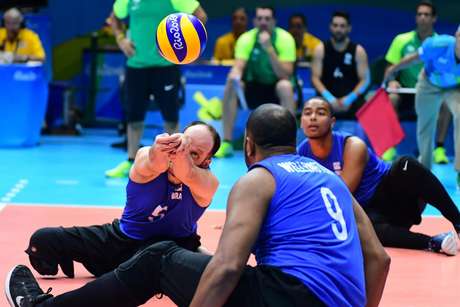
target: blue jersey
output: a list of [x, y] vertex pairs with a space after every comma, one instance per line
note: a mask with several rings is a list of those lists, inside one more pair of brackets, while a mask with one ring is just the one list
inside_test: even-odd
[[134, 239], [143, 240], [158, 236], [165, 236], [169, 238], [180, 238], [190, 236], [196, 232], [197, 222], [200, 217], [204, 213], [205, 209], [197, 204], [187, 186], [182, 184], [174, 184], [169, 181], [166, 171], [153, 180], [147, 183], [141, 184], [129, 180], [126, 190], [127, 198], [126, 204], [120, 222], [120, 227], [123, 233], [129, 237]]
[[363, 260], [359, 237], [353, 211], [351, 195], [343, 182], [335, 174], [309, 158], [289, 154], [270, 157], [254, 165], [250, 168], [263, 167], [271, 173], [276, 183], [276, 189], [253, 249], [258, 265], [266, 265], [276, 267], [287, 274], [293, 275], [303, 282], [314, 294], [328, 306], [364, 306], [366, 302]]
[[[373, 196], [378, 185], [390, 169], [390, 165], [379, 159], [372, 150], [368, 149], [368, 156], [369, 158], [364, 170], [361, 180], [356, 190], [353, 194], [361, 206], [366, 206], [368, 202]], [[340, 176], [343, 169], [343, 152], [345, 144], [347, 138], [351, 136], [350, 134], [341, 132], [332, 132], [332, 146], [330, 154], [325, 159], [321, 159], [315, 156], [312, 151], [308, 139], [305, 139], [297, 148], [299, 155], [308, 157], [314, 159], [322, 165]]]
[[448, 88], [458, 86], [460, 85], [460, 61], [456, 59], [455, 50], [455, 37], [448, 35], [440, 35], [426, 39], [418, 51], [420, 57], [424, 63], [425, 72], [429, 80], [432, 84], [442, 88]]

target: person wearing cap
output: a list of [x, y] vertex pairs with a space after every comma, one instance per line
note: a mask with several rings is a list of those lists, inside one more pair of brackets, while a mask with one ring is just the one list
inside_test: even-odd
[[426, 39], [416, 53], [407, 56], [396, 65], [389, 68], [385, 74], [385, 81], [389, 80], [400, 70], [422, 62], [424, 67], [420, 73], [416, 87], [415, 105], [417, 117], [417, 140], [421, 163], [430, 169], [432, 163], [433, 141], [437, 120], [442, 101], [444, 101], [453, 114], [454, 128], [455, 162], [455, 169], [457, 172], [457, 185], [460, 186], [460, 68], [460, 25], [456, 32], [455, 36], [447, 35], [440, 35]]

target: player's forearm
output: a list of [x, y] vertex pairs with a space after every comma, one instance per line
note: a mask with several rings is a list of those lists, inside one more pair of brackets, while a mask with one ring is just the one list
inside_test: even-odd
[[359, 234], [364, 261], [364, 266], [366, 283], [367, 307], [371, 307], [378, 306], [382, 296], [390, 265], [391, 260], [378, 239], [373, 227], [369, 219], [359, 204], [354, 200], [353, 208]]
[[418, 53], [414, 53], [403, 58], [398, 64], [390, 66], [388, 69], [388, 70], [392, 70], [393, 73], [396, 73], [400, 71], [410, 67], [415, 64], [420, 63], [421, 60]]
[[365, 267], [366, 288], [367, 302], [366, 307], [377, 307], [379, 304], [384, 290], [387, 277], [389, 270], [391, 260], [388, 255], [376, 255], [371, 259], [367, 258], [364, 263]]
[[325, 85], [322, 82], [319, 77], [315, 76], [312, 75], [311, 80], [313, 87], [320, 93], [321, 93], [328, 90], [327, 89]]
[[369, 87], [370, 83], [370, 72], [368, 71], [361, 76], [360, 75], [360, 80], [353, 90], [352, 92], [359, 96], [360, 95], [364, 94], [367, 88]]
[[165, 155], [162, 155], [156, 152], [154, 145], [150, 147], [145, 147], [140, 149], [137, 154], [133, 167], [138, 174], [144, 177], [148, 177], [155, 176], [166, 171], [169, 166], [169, 161]]
[[190, 158], [190, 162], [185, 159], [177, 159], [172, 161], [172, 169], [175, 176], [182, 182], [189, 187], [191, 191], [197, 199], [196, 199], [200, 204], [208, 206], [215, 193], [219, 184], [218, 180], [212, 173], [209, 169], [201, 168], [193, 164]]
[[325, 100], [331, 104], [336, 102], [337, 101], [337, 97], [334, 96], [326, 87], [322, 82], [319, 77], [315, 76], [312, 76], [311, 80], [314, 87], [320, 94]]
[[111, 27], [117, 42], [125, 36], [123, 22], [114, 15], [113, 12], [109, 18]]
[[272, 66], [274, 72], [279, 79], [289, 79], [293, 72], [292, 69], [289, 69], [283, 65], [279, 59], [277, 54], [272, 46], [270, 46], [267, 50], [267, 52], [269, 56], [270, 62]]

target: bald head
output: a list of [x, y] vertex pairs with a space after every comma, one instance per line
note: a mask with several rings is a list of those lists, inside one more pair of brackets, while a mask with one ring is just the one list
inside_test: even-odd
[[21, 24], [23, 21], [23, 16], [21, 12], [16, 8], [11, 8], [4, 13], [3, 18], [4, 24], [10, 38], [15, 37], [19, 31], [20, 30]]
[[253, 111], [247, 122], [246, 129], [247, 134], [250, 135], [256, 145], [264, 149], [270, 149], [271, 147], [290, 146], [296, 147], [296, 139], [297, 127], [295, 118], [287, 109], [275, 104], [263, 104]]
[[15, 8], [11, 8], [6, 11], [5, 12], [3, 18], [6, 19], [6, 18], [11, 19], [19, 19], [21, 21], [23, 20], [23, 16], [19, 9]]

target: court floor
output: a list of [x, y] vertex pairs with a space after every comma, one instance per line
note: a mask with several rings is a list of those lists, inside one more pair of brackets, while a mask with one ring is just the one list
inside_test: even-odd
[[[23, 149], [0, 149], [0, 206], [0, 279], [4, 277], [9, 269], [15, 264], [28, 262], [24, 249], [32, 232], [39, 227], [52, 226], [90, 225], [108, 222], [119, 216], [123, 206], [126, 180], [108, 180], [103, 177], [104, 171], [126, 158], [125, 153], [120, 150], [110, 148], [110, 144], [118, 139], [114, 131], [98, 130], [85, 130], [85, 135], [81, 137], [43, 137], [41, 146]], [[460, 256], [452, 257], [426, 252], [395, 249], [387, 249], [392, 257], [391, 269], [381, 306], [460, 306], [460, 295], [457, 289], [460, 282]], [[243, 155], [239, 152], [233, 158], [213, 161], [212, 168], [221, 182], [219, 190], [210, 208], [199, 224], [199, 231], [202, 236], [205, 246], [212, 250], [216, 247], [223, 222], [226, 199], [232, 185], [246, 170], [243, 160]], [[45, 290], [51, 285], [55, 294], [73, 289], [92, 279], [82, 267], [78, 266], [75, 280], [63, 278], [61, 274], [52, 279], [39, 278], [39, 282]], [[449, 225], [434, 208], [428, 207], [425, 212], [426, 216], [418, 229], [429, 234], [434, 234], [449, 230]], [[435, 166], [434, 171], [446, 187], [456, 204], [460, 204], [460, 193], [456, 190], [455, 177], [452, 164], [441, 166]], [[166, 299], [152, 300], [146, 305], [163, 306], [174, 306]], [[0, 306], [7, 306], [6, 300], [0, 295]], [[149, 140], [145, 139], [143, 143], [148, 144]]]

